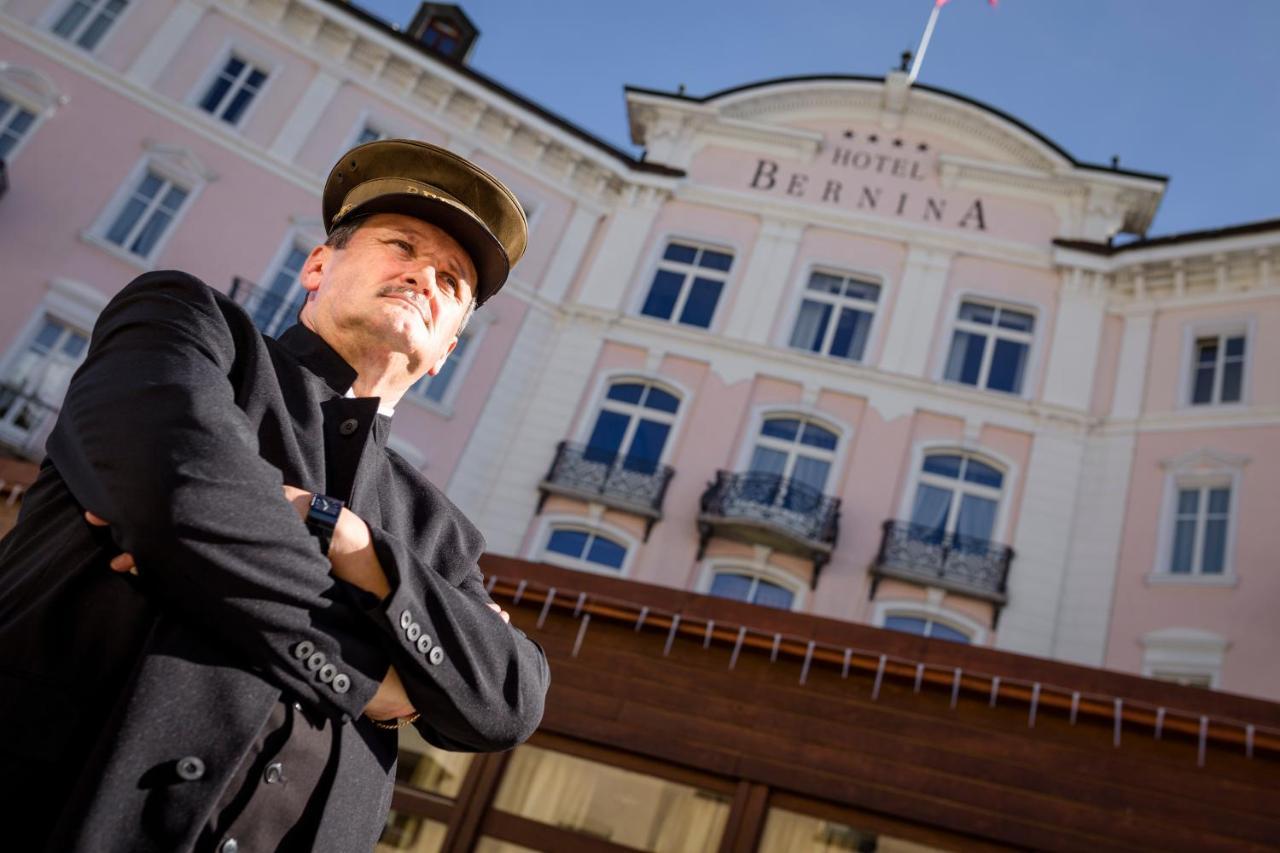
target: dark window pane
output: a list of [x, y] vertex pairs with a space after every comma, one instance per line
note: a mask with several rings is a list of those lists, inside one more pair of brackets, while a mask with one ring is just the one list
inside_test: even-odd
[[1243, 367], [1243, 361], [1227, 361], [1223, 367], [1221, 398], [1220, 402], [1239, 402], [1241, 398]]
[[230, 104], [221, 114], [221, 118], [228, 123], [233, 124], [237, 123], [248, 106], [253, 97], [253, 91], [242, 87], [233, 97]]
[[35, 337], [34, 344], [46, 352], [53, 347], [60, 337], [63, 327], [46, 317], [43, 326]]
[[245, 85], [255, 93], [260, 89], [267, 76], [265, 72], [255, 68], [249, 74]]
[[1217, 340], [1213, 338], [1198, 340], [1197, 362], [1202, 365], [1206, 364], [1211, 365], [1216, 362], [1218, 350]]
[[1223, 514], [1228, 512], [1230, 497], [1230, 490], [1225, 488], [1210, 489], [1208, 503], [1208, 511], [1213, 514]]
[[53, 30], [55, 34], [67, 38], [80, 24], [89, 10], [88, 4], [80, 0], [76, 0], [67, 10], [55, 24]]
[[225, 65], [223, 73], [227, 78], [232, 79], [236, 78], [245, 69], [245, 62], [239, 58], [230, 57]]
[[611, 384], [607, 394], [607, 398], [631, 404], [638, 404], [646, 387], [643, 383], [623, 382]]
[[926, 484], [919, 484], [917, 491], [911, 517], [912, 526], [911, 537], [922, 541], [935, 542], [941, 541], [946, 532], [946, 524], [953, 492]]
[[723, 271], [729, 271], [733, 257], [731, 254], [704, 249], [699, 260], [699, 266], [711, 269]]
[[1225, 340], [1225, 353], [1227, 357], [1242, 357], [1245, 350], [1245, 341], [1244, 337], [1232, 337]]
[[1195, 516], [1198, 512], [1200, 493], [1199, 489], [1181, 489], [1178, 495], [1178, 514]]
[[122, 246], [145, 209], [145, 203], [135, 197], [129, 200], [107, 233], [106, 238], [109, 242]]
[[710, 326], [718, 298], [723, 286], [723, 282], [702, 278], [696, 278], [693, 284], [679, 319], [680, 323], [706, 328]]
[[664, 259], [684, 263], [692, 264], [697, 253], [697, 248], [683, 244], [674, 243], [669, 243], [664, 253]]
[[799, 431], [801, 422], [794, 418], [769, 418], [764, 421], [761, 428], [761, 434], [790, 441], [795, 439]]
[[899, 616], [889, 616], [885, 618], [884, 627], [888, 629], [919, 635], [924, 635], [926, 629], [928, 624], [926, 620], [917, 617]]
[[681, 287], [685, 279], [683, 275], [666, 270], [657, 270], [649, 293], [641, 310], [643, 314], [664, 319], [670, 319], [680, 292]]
[[995, 343], [995, 347], [988, 375], [987, 388], [1011, 393], [1020, 393], [1027, 352], [1027, 344], [999, 339]]
[[710, 591], [710, 595], [743, 601], [747, 600], [750, 590], [752, 579], [744, 575], [725, 573], [717, 573], [714, 578]]
[[793, 331], [790, 343], [792, 347], [816, 352], [820, 351], [829, 318], [833, 309], [831, 305], [806, 299], [802, 303]]
[[1190, 573], [1192, 569], [1195, 523], [1194, 519], [1179, 520], [1176, 524], [1170, 571], [1177, 574], [1185, 574]]
[[830, 354], [836, 356], [858, 361], [862, 359], [870, 326], [871, 318], [868, 313], [846, 308], [841, 311], [831, 346]]
[[200, 103], [200, 107], [205, 111], [211, 113], [215, 111], [230, 88], [231, 82], [224, 76], [220, 75], [213, 83]]
[[103, 14], [99, 13], [76, 41], [79, 46], [87, 50], [93, 50], [107, 30], [111, 22], [111, 18]]
[[880, 292], [880, 286], [873, 283], [854, 280], [849, 280], [846, 285], [845, 290], [845, 295], [854, 298], [873, 302], [877, 302]]
[[971, 385], [977, 385], [986, 336], [956, 330], [949, 355], [945, 375], [945, 379]]
[[671, 394], [661, 389], [650, 386], [648, 395], [645, 401], [645, 406], [649, 408], [661, 411], [673, 413], [677, 411], [679, 403], [678, 398]]
[[841, 277], [821, 272], [815, 272], [811, 274], [808, 285], [808, 289], [823, 293], [836, 294], [841, 294], [844, 280]]
[[960, 478], [960, 470], [963, 457], [952, 454], [930, 454], [924, 458], [923, 471], [956, 479]]
[[833, 432], [810, 422], [805, 422], [801, 437], [801, 443], [815, 447], [826, 449], [834, 449], [837, 442], [837, 435]]
[[564, 530], [557, 530], [552, 532], [547, 545], [547, 550], [576, 558], [582, 555], [586, 545], [588, 534], [582, 531]]
[[620, 569], [626, 556], [626, 548], [620, 544], [604, 537], [596, 535], [585, 558], [590, 562], [616, 569]]
[[963, 302], [959, 311], [959, 319], [983, 324], [992, 325], [994, 321], [995, 309], [990, 306], [969, 302]]
[[1214, 365], [1208, 364], [1197, 368], [1194, 374], [1192, 397], [1192, 404], [1205, 404], [1213, 402]]
[[1004, 328], [1027, 332], [1032, 332], [1034, 325], [1034, 316], [1024, 312], [1015, 311], [1007, 309], [1001, 309], [999, 313], [998, 325]]
[[967, 462], [965, 469], [964, 479], [971, 482], [996, 488], [1000, 488], [1002, 484], [1002, 473], [991, 466], [970, 458]]
[[629, 416], [606, 410], [600, 412], [592, 433], [588, 441], [587, 458], [598, 462], [612, 462], [620, 448], [623, 437], [630, 420]]
[[627, 453], [626, 467], [632, 470], [651, 472], [655, 471], [670, 430], [670, 425], [645, 420], [641, 420], [638, 424]]
[[170, 213], [175, 213], [184, 201], [187, 195], [187, 191], [179, 187], [171, 186], [165, 194], [163, 199], [160, 204], [161, 208]]
[[954, 642], [969, 643], [970, 639], [966, 634], [939, 622], [934, 621], [931, 625], [931, 629], [929, 633], [930, 637]]
[[1201, 573], [1206, 574], [1223, 574], [1225, 559], [1226, 531], [1227, 522], [1224, 518], [1205, 522], [1204, 543], [1201, 566]]
[[151, 214], [143, 228], [129, 248], [134, 252], [145, 257], [150, 255], [169, 224], [172, 216], [161, 209], [157, 209]]
[[793, 594], [785, 588], [760, 579], [754, 597], [754, 603], [781, 609], [790, 609], [793, 601]]
[[87, 344], [87, 339], [84, 335], [74, 332], [70, 332], [62, 347], [62, 352], [66, 355], [72, 358], [77, 358], [83, 351]]

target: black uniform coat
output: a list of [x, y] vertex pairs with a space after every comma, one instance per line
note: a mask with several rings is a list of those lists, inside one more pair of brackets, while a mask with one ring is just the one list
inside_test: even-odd
[[[13, 850], [170, 851], [190, 849], [224, 788], [278, 700], [298, 701], [334, 719], [335, 741], [316, 849], [346, 853], [372, 849], [385, 818], [392, 789], [397, 738], [360, 715], [391, 664], [399, 671], [427, 741], [452, 750], [502, 750], [527, 739], [540, 720], [549, 675], [542, 649], [491, 611], [476, 562], [484, 547], [481, 535], [439, 491], [385, 444], [390, 419], [377, 414], [377, 399], [345, 398], [356, 373], [317, 335], [298, 325], [274, 341], [259, 334], [241, 308], [187, 274], [160, 271], [142, 276], [118, 294], [98, 318], [87, 356], [69, 389], [37, 480], [26, 496], [18, 525], [0, 545], [0, 846]], [[384, 602], [331, 577], [327, 560], [281, 493], [282, 483], [342, 498], [368, 523], [392, 592]], [[136, 555], [139, 577], [113, 573], [106, 563], [123, 549]], [[90, 527], [81, 517], [86, 508], [110, 520], [110, 529]]]

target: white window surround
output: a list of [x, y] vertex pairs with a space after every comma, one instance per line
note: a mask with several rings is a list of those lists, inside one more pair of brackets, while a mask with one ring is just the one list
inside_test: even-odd
[[[121, 183], [90, 228], [80, 234], [82, 239], [145, 271], [154, 269], [154, 263], [162, 254], [169, 240], [179, 227], [187, 211], [191, 209], [207, 182], [217, 178], [188, 148], [155, 143], [148, 140], [144, 144], [146, 152]], [[184, 202], [147, 257], [142, 257], [106, 239], [106, 234], [149, 170], [183, 188], [188, 192]]]
[[[214, 59], [189, 92], [184, 101], [201, 120], [216, 127], [238, 131], [246, 127], [259, 106], [266, 98], [273, 82], [280, 74], [283, 64], [281, 60], [271, 57], [256, 49], [248, 47], [233, 37], [229, 37], [214, 55]], [[201, 108], [200, 103], [227, 63], [233, 56], [264, 72], [266, 76], [260, 88], [234, 124], [229, 123]]]
[[1008, 543], [1006, 526], [1012, 497], [1018, 482], [1018, 468], [1008, 457], [969, 441], [928, 440], [916, 444], [912, 449], [910, 465], [906, 487], [901, 493], [897, 518], [905, 522], [911, 519], [917, 488], [920, 482], [925, 456], [937, 453], [954, 453], [974, 456], [1000, 470], [1004, 476], [994, 525], [992, 530], [991, 541], [999, 543]]
[[679, 404], [673, 418], [670, 422], [671, 426], [658, 461], [659, 465], [669, 464], [687, 411], [692, 407], [688, 404], [692, 397], [690, 390], [680, 383], [658, 374], [622, 368], [603, 371], [598, 375], [588, 403], [579, 414], [577, 425], [572, 434], [574, 442], [584, 446], [589, 439], [602, 407], [606, 405], [608, 389], [615, 383], [631, 381], [653, 385], [677, 397]]
[[[1053, 319], [1042, 304], [998, 293], [974, 290], [959, 290], [952, 295], [947, 308], [947, 313], [941, 316], [940, 335], [935, 341], [936, 346], [931, 373], [933, 380], [956, 389], [963, 389], [986, 396], [994, 394], [1007, 399], [1033, 399], [1039, 390], [1040, 378], [1039, 373], [1041, 353]], [[944, 379], [960, 309], [964, 302], [975, 302], [1032, 314], [1035, 323], [1028, 348], [1022, 386], [1018, 393], [1011, 393]]]
[[[525, 558], [567, 568], [613, 577], [629, 577], [640, 543], [633, 535], [618, 527], [604, 522], [593, 512], [594, 517], [556, 513], [542, 516], [528, 547]], [[552, 533], [557, 530], [570, 530], [602, 535], [624, 546], [626, 551], [622, 566], [616, 570], [547, 550], [546, 546]]]
[[[731, 292], [740, 278], [746, 259], [743, 248], [738, 241], [726, 239], [723, 235], [711, 234], [695, 230], [669, 229], [655, 235], [653, 242], [646, 247], [649, 260], [641, 267], [642, 275], [636, 280], [627, 313], [637, 319], [701, 332], [716, 333], [727, 316], [726, 306]], [[643, 314], [642, 310], [647, 299], [655, 277], [663, 261], [663, 255], [671, 242], [683, 243], [730, 254], [733, 260], [728, 271], [709, 326], [705, 328], [678, 322], [674, 308], [672, 318], [664, 319]]]
[[[1183, 327], [1180, 359], [1177, 377], [1178, 386], [1175, 397], [1178, 409], [1213, 410], [1231, 409], [1247, 407], [1251, 401], [1252, 373], [1255, 357], [1254, 348], [1256, 344], [1256, 317], [1234, 317], [1220, 319], [1188, 321]], [[1192, 404], [1193, 382], [1197, 341], [1203, 337], [1238, 335], [1245, 338], [1245, 349], [1240, 401]]]
[[1162, 676], [1209, 676], [1210, 687], [1216, 689], [1221, 686], [1221, 672], [1226, 652], [1231, 648], [1231, 642], [1222, 636], [1206, 630], [1190, 628], [1166, 628], [1145, 633], [1139, 641], [1143, 647], [1142, 674], [1147, 677]]
[[944, 595], [942, 590], [930, 588], [925, 600], [890, 599], [875, 601], [873, 608], [871, 625], [883, 628], [888, 617], [897, 616], [924, 619], [942, 623], [968, 636], [971, 645], [985, 645], [988, 641], [988, 630], [983, 624], [967, 616], [945, 608], [942, 604]]
[[845, 459], [854, 435], [853, 428], [828, 413], [807, 405], [799, 404], [771, 403], [754, 406], [748, 415], [747, 428], [743, 435], [743, 441], [738, 452], [734, 472], [746, 472], [749, 468], [765, 419], [791, 417], [814, 421], [820, 426], [836, 434], [837, 442], [831, 456], [831, 468], [824, 494], [837, 495], [843, 482]]
[[[799, 279], [789, 291], [787, 303], [782, 309], [782, 321], [775, 331], [774, 343], [778, 348], [824, 360], [833, 359], [837, 365], [850, 365], [873, 366], [870, 356], [877, 353], [887, 312], [886, 307], [890, 297], [890, 280], [884, 271], [852, 266], [842, 262], [811, 259], [803, 268]], [[790, 341], [811, 276], [814, 272], [819, 272], [867, 281], [880, 287], [879, 299], [872, 314], [871, 323], [862, 359], [856, 361], [827, 355], [820, 352], [809, 352], [791, 347]]]
[[[1160, 462], [1164, 472], [1164, 487], [1157, 536], [1156, 558], [1146, 582], [1153, 585], [1235, 586], [1238, 581], [1235, 569], [1235, 556], [1239, 511], [1239, 496], [1243, 470], [1250, 457], [1206, 449], [1200, 449]], [[1176, 574], [1169, 571], [1177, 513], [1178, 492], [1181, 488], [1227, 486], [1230, 490], [1226, 540], [1222, 574]]]
[[17, 156], [37, 133], [44, 122], [54, 114], [59, 107], [69, 103], [69, 98], [62, 94], [52, 79], [40, 71], [0, 61], [0, 94], [17, 107], [31, 112], [35, 117], [33, 122], [6, 157], [6, 162], [12, 164]]
[[801, 612], [807, 608], [810, 589], [806, 582], [792, 573], [768, 562], [770, 551], [767, 547], [758, 546], [754, 557], [713, 557], [704, 559], [699, 569], [696, 591], [709, 596], [715, 576], [720, 573], [732, 573], [753, 576], [785, 588], [792, 593], [791, 612]]
[[437, 402], [418, 393], [408, 392], [402, 398], [402, 402], [411, 402], [446, 418], [453, 417], [456, 401], [478, 354], [482, 340], [491, 324], [497, 321], [497, 316], [479, 309], [472, 315], [465, 332], [470, 335], [470, 340], [453, 369], [453, 374], [442, 398]]
[[65, 39], [53, 33], [53, 27], [76, 0], [60, 0], [49, 5], [41, 15], [37, 23], [37, 27], [71, 46], [83, 55], [98, 57], [104, 47], [122, 27], [135, 8], [142, 4], [142, 0], [128, 0], [123, 10], [117, 15], [92, 49], [81, 48], [74, 40]]

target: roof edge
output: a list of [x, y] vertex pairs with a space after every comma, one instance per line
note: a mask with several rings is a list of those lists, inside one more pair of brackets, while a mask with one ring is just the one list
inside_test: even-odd
[[1280, 230], [1280, 218], [1265, 219], [1212, 229], [1203, 229], [1166, 235], [1147, 239], [1141, 239], [1118, 245], [1113, 245], [1089, 241], [1057, 238], [1053, 242], [1056, 247], [1107, 257], [1129, 252], [1169, 245], [1230, 238]]

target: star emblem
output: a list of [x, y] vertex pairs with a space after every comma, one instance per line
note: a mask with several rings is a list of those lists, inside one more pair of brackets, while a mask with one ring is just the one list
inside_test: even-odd
[[917, 150], [921, 152], [926, 152], [929, 146], [925, 143], [919, 143], [917, 146]]
[[853, 131], [849, 130], [845, 130], [842, 136], [846, 139], [853, 139], [854, 135]]
[[901, 148], [903, 145], [903, 140], [899, 138], [895, 138], [892, 142], [892, 146], [896, 148]]
[[870, 143], [874, 143], [878, 142], [878, 136], [874, 134], [870, 134], [867, 138]]

